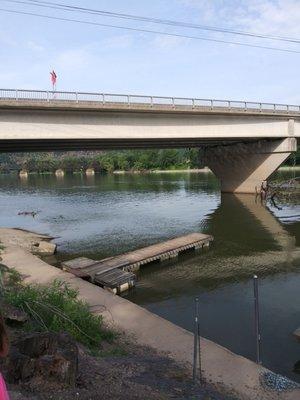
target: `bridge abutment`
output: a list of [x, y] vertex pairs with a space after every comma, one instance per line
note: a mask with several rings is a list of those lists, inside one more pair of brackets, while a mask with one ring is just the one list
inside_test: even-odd
[[273, 172], [288, 158], [291, 153], [297, 151], [297, 139], [292, 137], [278, 140], [263, 140], [252, 142], [227, 145], [208, 146], [201, 150], [201, 157], [203, 164], [208, 165], [221, 182], [221, 191], [231, 193], [254, 193], [259, 190], [263, 181], [268, 179]]

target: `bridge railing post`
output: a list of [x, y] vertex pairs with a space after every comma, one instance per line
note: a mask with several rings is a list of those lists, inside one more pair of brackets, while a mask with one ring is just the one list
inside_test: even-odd
[[47, 91], [46, 96], [47, 102], [51, 101], [50, 100], [49, 91]]
[[211, 110], [213, 110], [214, 104], [213, 105], [213, 100], [210, 100], [211, 108]]
[[247, 111], [247, 102], [245, 102], [244, 105], [244, 110]]
[[127, 104], [129, 108], [130, 106], [130, 97], [131, 96], [127, 95]]
[[76, 103], [80, 102], [78, 100], [78, 93], [77, 91], [75, 95], [76, 99]]
[[102, 98], [102, 103], [104, 106], [105, 102], [105, 95], [103, 94], [101, 94]]
[[175, 108], [175, 100], [173, 96], [172, 99], [172, 107]]
[[18, 91], [16, 88], [15, 93], [15, 100], [18, 100]]
[[151, 107], [153, 107], [153, 95], [152, 97], [151, 95], [150, 100]]

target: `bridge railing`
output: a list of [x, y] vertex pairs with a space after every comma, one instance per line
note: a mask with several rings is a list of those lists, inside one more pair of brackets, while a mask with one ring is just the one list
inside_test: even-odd
[[151, 107], [158, 106], [175, 108], [191, 108], [189, 109], [206, 108], [212, 110], [227, 110], [252, 111], [276, 113], [276, 112], [293, 113], [300, 113], [300, 105], [294, 105], [266, 103], [242, 101], [192, 98], [152, 96], [118, 94], [98, 93], [57, 91], [9, 89], [0, 89], [0, 100], [29, 101], [34, 101], [54, 103], [61, 102], [72, 102], [76, 103], [93, 102], [99, 103], [99, 105], [120, 104], [130, 107], [147, 106]]

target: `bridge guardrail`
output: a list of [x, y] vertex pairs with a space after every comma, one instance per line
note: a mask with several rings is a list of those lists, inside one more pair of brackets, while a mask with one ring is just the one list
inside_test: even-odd
[[0, 89], [0, 100], [31, 101], [59, 102], [64, 101], [79, 103], [84, 102], [98, 102], [103, 105], [112, 103], [125, 105], [129, 107], [144, 106], [165, 106], [175, 108], [182, 108], [182, 107], [194, 109], [201, 108], [207, 108], [211, 110], [217, 109], [247, 111], [269, 112], [300, 113], [300, 105], [277, 104], [260, 102], [254, 102], [230, 100], [207, 99], [195, 98], [172, 97], [133, 95], [101, 93], [58, 91], [30, 90], [26, 89]]

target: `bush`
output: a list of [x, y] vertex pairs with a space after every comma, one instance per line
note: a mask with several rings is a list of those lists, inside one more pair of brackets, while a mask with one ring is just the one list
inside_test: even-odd
[[31, 172], [52, 172], [58, 169], [62, 169], [68, 172], [81, 172], [87, 168], [93, 168], [97, 171], [106, 172], [111, 172], [117, 169], [126, 171], [135, 170], [172, 169], [176, 169], [197, 168], [199, 164], [199, 151], [196, 149], [156, 149], [132, 150], [81, 152], [59, 152], [37, 153], [25, 153], [21, 155], [14, 153], [0, 155], [0, 172], [12, 169], [16, 170], [25, 169]]
[[67, 332], [76, 340], [86, 345], [91, 349], [98, 347], [102, 340], [112, 340], [114, 336], [112, 332], [104, 331], [102, 324], [102, 317], [93, 315], [89, 310], [88, 304], [78, 299], [78, 292], [65, 283], [58, 281], [54, 281], [50, 286], [32, 285], [23, 286], [19, 284], [5, 290], [5, 301], [15, 306], [24, 310], [31, 317], [31, 321], [27, 325], [27, 329], [39, 331]]

